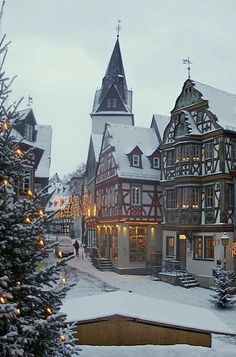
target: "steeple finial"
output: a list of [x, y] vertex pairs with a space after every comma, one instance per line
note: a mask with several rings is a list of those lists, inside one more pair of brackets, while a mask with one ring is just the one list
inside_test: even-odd
[[117, 32], [117, 39], [119, 39], [119, 35], [121, 30], [122, 29], [120, 25], [121, 21], [122, 20], [118, 20], [118, 24], [116, 28]]
[[187, 70], [188, 68], [188, 79], [190, 79], [191, 78], [190, 73], [191, 67], [190, 66], [192, 63], [189, 58], [188, 56], [187, 59], [183, 59], [182, 62], [183, 64], [187, 64], [188, 65]]

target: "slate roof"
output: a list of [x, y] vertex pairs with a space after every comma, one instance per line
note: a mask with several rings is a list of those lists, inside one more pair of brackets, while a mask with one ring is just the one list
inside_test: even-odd
[[[97, 90], [95, 96], [93, 108], [93, 112], [96, 112], [99, 108], [103, 100], [110, 88], [114, 85], [118, 92], [125, 106], [130, 113], [132, 110], [132, 91], [127, 89], [127, 85], [124, 68], [122, 58], [119, 42], [119, 39], [117, 38], [107, 69], [104, 77], [102, 83], [101, 89]], [[120, 83], [119, 79], [123, 79]]]
[[195, 87], [202, 95], [202, 99], [208, 100], [209, 109], [218, 119], [218, 124], [226, 130], [228, 130], [230, 126], [236, 132], [236, 95], [210, 86], [205, 84], [200, 83], [194, 80], [192, 80]]
[[155, 130], [156, 131], [159, 142], [161, 142], [163, 139], [164, 132], [166, 128], [170, 121], [170, 117], [165, 115], [157, 114], [153, 114], [152, 122], [151, 123], [151, 128], [152, 126]]
[[[152, 155], [159, 145], [158, 139], [156, 134], [154, 128], [147, 128], [123, 125], [107, 123], [106, 126], [106, 130], [108, 130], [110, 138], [110, 145], [114, 147], [114, 153], [113, 153], [117, 167], [117, 173], [119, 177], [143, 179], [146, 180], [156, 180], [160, 179], [160, 170], [156, 169], [152, 169], [148, 156]], [[130, 166], [130, 162], [128, 156], [137, 145], [143, 153], [142, 156], [142, 168]]]

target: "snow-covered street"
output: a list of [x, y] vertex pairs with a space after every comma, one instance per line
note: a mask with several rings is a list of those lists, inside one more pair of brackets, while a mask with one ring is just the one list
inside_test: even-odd
[[[68, 294], [67, 299], [71, 299], [114, 291], [119, 289], [125, 291], [131, 291], [137, 294], [174, 302], [177, 302], [191, 306], [196, 306], [208, 309], [220, 319], [236, 333], [236, 308], [228, 309], [218, 309], [209, 302], [208, 299], [212, 293], [210, 290], [197, 287], [190, 289], [186, 289], [178, 286], [174, 286], [160, 281], [152, 281], [149, 276], [127, 275], [120, 275], [113, 272], [102, 272], [93, 267], [89, 259], [81, 256], [73, 258], [69, 263], [72, 278], [77, 284]], [[213, 348], [211, 349], [201, 347], [177, 346], [155, 346], [119, 347], [102, 347], [82, 346], [81, 356], [84, 357], [97, 355], [95, 356], [141, 356], [145, 354], [145, 356], [153, 355], [153, 353], [161, 353], [161, 356], [184, 356], [215, 356], [222, 355], [222, 349], [224, 349], [224, 356], [236, 356], [236, 338], [214, 335], [213, 338]]]

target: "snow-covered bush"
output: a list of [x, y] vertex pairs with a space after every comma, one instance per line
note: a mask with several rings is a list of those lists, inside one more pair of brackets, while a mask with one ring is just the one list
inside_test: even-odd
[[236, 303], [236, 297], [233, 295], [236, 293], [235, 289], [232, 289], [232, 283], [235, 275], [233, 271], [226, 271], [222, 269], [222, 268], [218, 266], [215, 271], [214, 287], [213, 285], [212, 289], [216, 292], [210, 297], [212, 298], [208, 300], [213, 304], [217, 306], [217, 307], [224, 308], [232, 306]]

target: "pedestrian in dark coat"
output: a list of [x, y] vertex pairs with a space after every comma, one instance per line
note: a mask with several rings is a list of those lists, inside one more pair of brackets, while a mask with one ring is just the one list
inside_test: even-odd
[[80, 247], [78, 242], [77, 239], [73, 245], [75, 249], [76, 253], [76, 256], [79, 256], [79, 249]]

